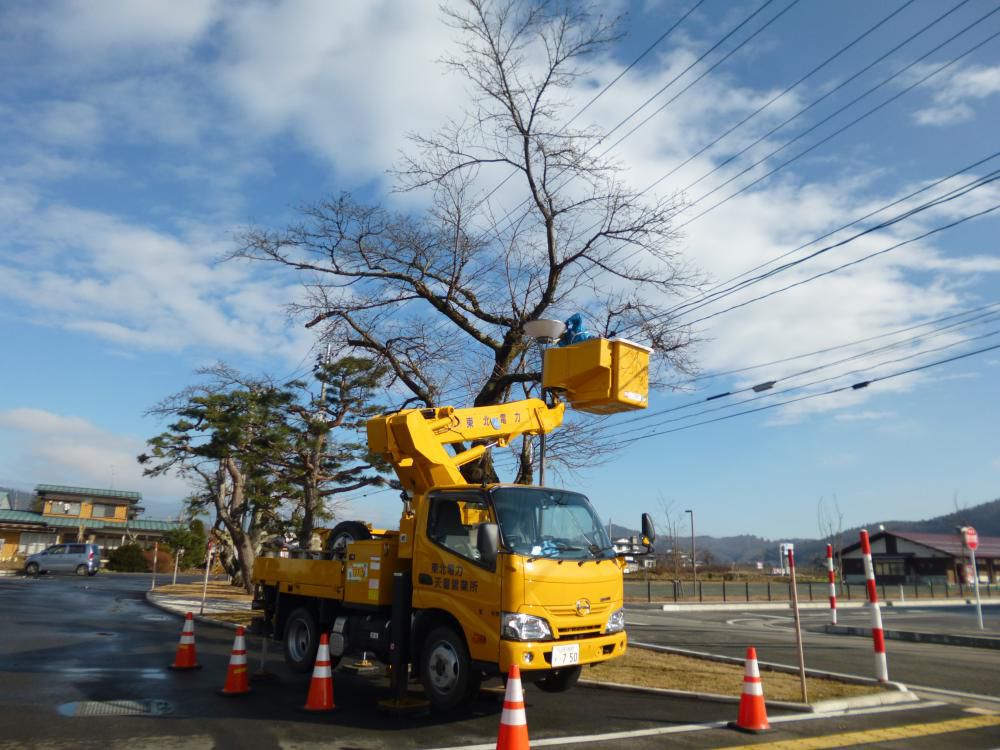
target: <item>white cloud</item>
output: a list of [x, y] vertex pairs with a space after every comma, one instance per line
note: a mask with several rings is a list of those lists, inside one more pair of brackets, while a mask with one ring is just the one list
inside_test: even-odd
[[[913, 116], [918, 124], [932, 126], [945, 126], [973, 119], [976, 113], [970, 102], [987, 98], [1000, 92], [1000, 66], [979, 66], [971, 65], [954, 69], [931, 79], [934, 91], [932, 97], [933, 105], [915, 112]], [[918, 74], [924, 76], [929, 69]]]
[[836, 415], [835, 419], [846, 422], [867, 421], [883, 421], [895, 417], [895, 413], [890, 411], [880, 411], [868, 410], [859, 412], [847, 412]]
[[0, 413], [0, 440], [5, 448], [0, 459], [0, 475], [21, 477], [22, 481], [79, 486], [106, 487], [143, 493], [147, 517], [161, 519], [179, 512], [182, 499], [190, 492], [184, 480], [171, 476], [152, 478], [142, 476], [142, 468], [135, 459], [146, 448], [142, 440], [108, 431], [82, 418], [58, 414], [36, 408], [17, 408]]

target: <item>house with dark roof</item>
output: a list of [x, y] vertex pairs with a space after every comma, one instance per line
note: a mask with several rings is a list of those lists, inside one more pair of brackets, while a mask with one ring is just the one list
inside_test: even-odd
[[[957, 531], [953, 534], [882, 530], [870, 536], [874, 571], [878, 584], [942, 584], [971, 583], [972, 575], [969, 554], [963, 543], [963, 536]], [[980, 536], [976, 557], [976, 567], [981, 584], [996, 583], [1000, 574], [1000, 537]], [[842, 555], [844, 580], [848, 583], [864, 583], [865, 575], [861, 546], [859, 542], [844, 548]]]
[[0, 561], [6, 561], [38, 552], [50, 545], [65, 542], [90, 542], [100, 545], [104, 554], [128, 542], [150, 543], [161, 539], [166, 532], [179, 527], [178, 523], [137, 518], [143, 511], [140, 493], [114, 490], [43, 484], [35, 488], [35, 506], [33, 510], [0, 509]]

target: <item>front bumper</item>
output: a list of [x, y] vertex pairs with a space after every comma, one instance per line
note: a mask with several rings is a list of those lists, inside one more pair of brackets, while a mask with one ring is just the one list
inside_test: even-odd
[[554, 646], [573, 644], [579, 644], [579, 664], [589, 664], [601, 662], [624, 655], [627, 647], [627, 637], [625, 631], [617, 633], [591, 638], [573, 640], [567, 639], [555, 641], [534, 642], [500, 641], [500, 661], [499, 666], [502, 673], [507, 673], [512, 664], [516, 664], [523, 671], [551, 669], [552, 650]]

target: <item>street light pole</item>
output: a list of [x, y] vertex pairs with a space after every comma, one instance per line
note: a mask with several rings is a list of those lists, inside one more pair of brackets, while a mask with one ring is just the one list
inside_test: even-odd
[[693, 578], [695, 585], [697, 582], [696, 558], [695, 549], [695, 540], [694, 517], [693, 510], [689, 509], [684, 512], [690, 514], [691, 536], [691, 554]]

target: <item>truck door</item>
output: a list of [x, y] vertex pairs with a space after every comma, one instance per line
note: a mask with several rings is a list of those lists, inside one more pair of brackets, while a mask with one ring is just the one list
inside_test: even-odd
[[414, 559], [414, 606], [418, 608], [438, 608], [449, 612], [462, 624], [471, 659], [495, 663], [499, 653], [500, 590], [499, 577], [493, 568], [480, 561], [476, 543], [479, 524], [490, 521], [489, 506], [479, 491], [468, 492], [443, 492], [430, 495], [425, 527], [417, 533], [417, 552]]

